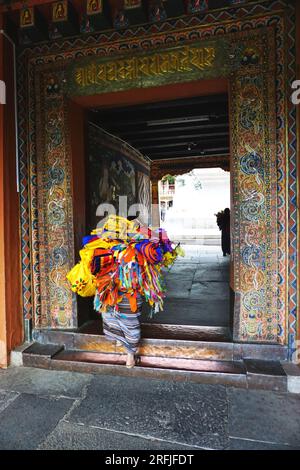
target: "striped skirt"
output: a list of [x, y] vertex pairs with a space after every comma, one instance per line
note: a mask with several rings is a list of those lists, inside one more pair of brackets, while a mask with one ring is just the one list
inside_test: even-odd
[[137, 299], [137, 312], [133, 313], [130, 308], [130, 304], [125, 294], [119, 306], [119, 311], [115, 311], [112, 307], [107, 309], [107, 312], [102, 312], [103, 330], [106, 337], [112, 340], [116, 340], [121, 342], [127, 350], [129, 352], [136, 353], [137, 351], [141, 336], [141, 331], [139, 317], [141, 315], [142, 301], [142, 297], [139, 295]]

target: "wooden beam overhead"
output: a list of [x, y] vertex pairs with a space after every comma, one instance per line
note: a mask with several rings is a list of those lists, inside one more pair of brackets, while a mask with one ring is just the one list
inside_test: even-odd
[[198, 134], [200, 133], [188, 134], [181, 134], [179, 135], [177, 134], [171, 137], [170, 136], [156, 137], [146, 137], [143, 139], [137, 138], [139, 139], [130, 138], [130, 142], [135, 144], [136, 145], [147, 143], [156, 142], [164, 142], [166, 141], [170, 143], [172, 142], [181, 141], [187, 141], [187, 139], [189, 139], [210, 138], [214, 137], [215, 138], [228, 137], [228, 132], [214, 132], [210, 133], [206, 133]]
[[[8, 12], [17, 10], [21, 10], [24, 6], [24, 1], [20, 1], [16, 0], [17, 1], [12, 1], [8, 4], [3, 2], [4, 3], [0, 5], [0, 13], [4, 12]], [[45, 5], [53, 2], [50, 0], [27, 0], [25, 5], [27, 6], [25, 7], [31, 7]]]
[[226, 94], [216, 95], [192, 97], [161, 102], [117, 108], [101, 108], [96, 112], [91, 113], [92, 122], [124, 140], [146, 155], [152, 160], [168, 157], [185, 157], [210, 155], [216, 152], [227, 155], [229, 151], [229, 135], [228, 98]]
[[190, 131], [198, 131], [212, 129], [229, 129], [229, 124], [224, 122], [219, 124], [207, 124], [192, 126], [175, 126], [171, 128], [155, 129], [143, 129], [127, 130], [119, 132], [122, 138], [129, 138], [132, 136], [152, 135], [161, 134], [170, 135], [170, 138], [173, 134], [178, 135], [179, 131], [185, 132]]

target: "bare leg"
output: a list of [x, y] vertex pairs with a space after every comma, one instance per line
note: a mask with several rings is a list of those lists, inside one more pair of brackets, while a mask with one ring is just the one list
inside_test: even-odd
[[126, 367], [129, 368], [133, 368], [135, 365], [135, 357], [134, 353], [130, 352], [127, 353]]

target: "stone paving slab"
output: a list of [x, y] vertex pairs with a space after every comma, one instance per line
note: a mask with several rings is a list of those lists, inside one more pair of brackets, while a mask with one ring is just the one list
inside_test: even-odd
[[[190, 299], [210, 300], [214, 302], [218, 300], [224, 300], [226, 304], [226, 302], [229, 298], [229, 286], [228, 282], [204, 282], [194, 282], [191, 289], [190, 294]], [[229, 306], [229, 302], [228, 303]]]
[[188, 263], [184, 264], [180, 263], [175, 263], [170, 269], [165, 271], [166, 274], [169, 275], [171, 274], [176, 275], [182, 275], [186, 276], [187, 275], [194, 274], [199, 265], [198, 264]]
[[49, 395], [72, 397], [76, 398], [81, 396], [83, 392], [83, 388], [88, 384], [93, 375], [70, 372], [58, 371], [52, 371], [35, 368], [23, 367], [12, 367], [5, 370], [0, 370], [0, 390], [9, 390], [22, 393], [30, 393], [45, 396], [51, 396]]
[[294, 446], [300, 446], [300, 396], [291, 394], [274, 392], [252, 390], [242, 391], [233, 388], [228, 390], [229, 402], [229, 433], [230, 437], [236, 437], [246, 439], [250, 439]]
[[300, 450], [300, 447], [290, 446], [285, 445], [281, 444], [276, 444], [265, 442], [255, 441], [243, 439], [229, 438], [229, 446], [225, 450], [268, 450], [272, 451], [279, 450]]
[[68, 418], [69, 422], [96, 426], [117, 431], [130, 432], [134, 434], [203, 447], [214, 448], [223, 448], [227, 443], [227, 420], [228, 412], [226, 388], [222, 386], [216, 386], [188, 383], [179, 383], [139, 378], [130, 381], [124, 377], [108, 376], [104, 377], [98, 376], [93, 379], [87, 389], [86, 398], [82, 400], [79, 407], [74, 408]]
[[36, 449], [37, 447], [57, 425], [58, 423], [70, 409], [73, 404], [73, 400], [65, 398], [42, 398], [35, 395], [26, 394], [22, 394], [1, 412], [0, 419], [1, 423], [0, 430], [0, 450], [7, 450]]
[[226, 282], [226, 280], [228, 285], [228, 276], [226, 272], [222, 272], [221, 270], [198, 269], [197, 269], [194, 276], [194, 282], [213, 282], [217, 285], [217, 282]]
[[229, 307], [225, 304], [224, 306], [224, 300], [216, 300], [214, 302], [196, 299], [191, 300], [181, 299], [171, 299], [167, 298], [165, 301], [165, 306], [164, 311], [156, 314], [150, 322], [145, 315], [142, 317], [143, 321], [155, 323], [186, 325], [217, 326], [228, 326], [229, 322]]
[[175, 282], [187, 283], [191, 284], [193, 282], [195, 271], [189, 271], [188, 273], [184, 273], [170, 272], [166, 277], [166, 283], [172, 286], [172, 283]]
[[196, 255], [194, 258], [181, 258], [177, 261], [175, 261], [174, 266], [182, 265], [186, 264], [197, 267], [199, 264], [199, 259]]
[[19, 396], [19, 394], [15, 392], [7, 391], [1, 391], [0, 389], [0, 413], [11, 403]]
[[218, 256], [216, 255], [202, 255], [198, 257], [200, 265], [201, 264], [204, 263], [218, 263]]
[[[24, 368], [15, 368], [6, 385], [10, 390], [0, 390], [0, 449], [64, 449], [145, 450], [180, 450], [198, 448], [244, 450], [300, 450], [300, 396], [294, 394], [238, 389], [216, 385], [195, 384], [186, 382], [173, 382], [143, 378], [108, 376], [97, 376], [45, 370], [41, 371], [43, 375], [36, 376], [38, 369]], [[68, 384], [72, 379], [79, 384], [77, 376], [83, 377], [80, 383], [80, 396], [76, 399], [61, 397], [62, 389], [61, 384]], [[26, 390], [34, 393], [19, 393], [13, 389], [24, 385], [27, 380]], [[0, 371], [0, 378], [12, 372], [8, 371]], [[48, 383], [51, 389], [47, 397], [46, 388]], [[55, 382], [58, 388], [55, 393]], [[42, 378], [45, 384], [41, 384]]]
[[176, 279], [169, 279], [169, 277], [166, 281], [166, 285], [168, 298], [188, 298], [190, 294], [190, 292], [192, 288], [192, 280], [187, 280], [178, 278]]
[[153, 439], [147, 439], [143, 437], [135, 436], [123, 433], [105, 430], [98, 428], [88, 426], [84, 426], [62, 421], [58, 425], [55, 429], [39, 447], [39, 450], [133, 450], [191, 450], [195, 448], [190, 446]]
[[198, 264], [195, 269], [196, 273], [198, 271], [202, 272], [206, 271], [210, 272], [215, 271], [220, 272], [220, 271], [224, 272], [228, 271], [228, 267], [221, 264], [217, 261], [213, 263], [207, 263]]

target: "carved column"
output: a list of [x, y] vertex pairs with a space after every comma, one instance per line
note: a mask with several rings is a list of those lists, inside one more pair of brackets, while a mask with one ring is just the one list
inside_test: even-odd
[[41, 311], [40, 315], [35, 314], [35, 327], [44, 328], [76, 328], [78, 324], [76, 296], [71, 291], [66, 275], [75, 263], [74, 248], [74, 224], [73, 211], [74, 207], [73, 186], [72, 157], [69, 130], [69, 116], [68, 103], [63, 92], [64, 74], [59, 70], [55, 72], [43, 73], [40, 80], [41, 99], [37, 114], [37, 155], [38, 213]]
[[[232, 170], [233, 185], [232, 238], [234, 270], [235, 311], [234, 326], [234, 340], [248, 342], [278, 342], [278, 315], [277, 242], [276, 195], [277, 176], [273, 158], [276, 153], [275, 104], [275, 86], [274, 73], [270, 65], [270, 71], [246, 68], [238, 71], [231, 82], [231, 129], [233, 129], [232, 142]], [[248, 112], [252, 112], [254, 117], [249, 126], [243, 119], [246, 106]], [[275, 51], [270, 38], [270, 50]]]

